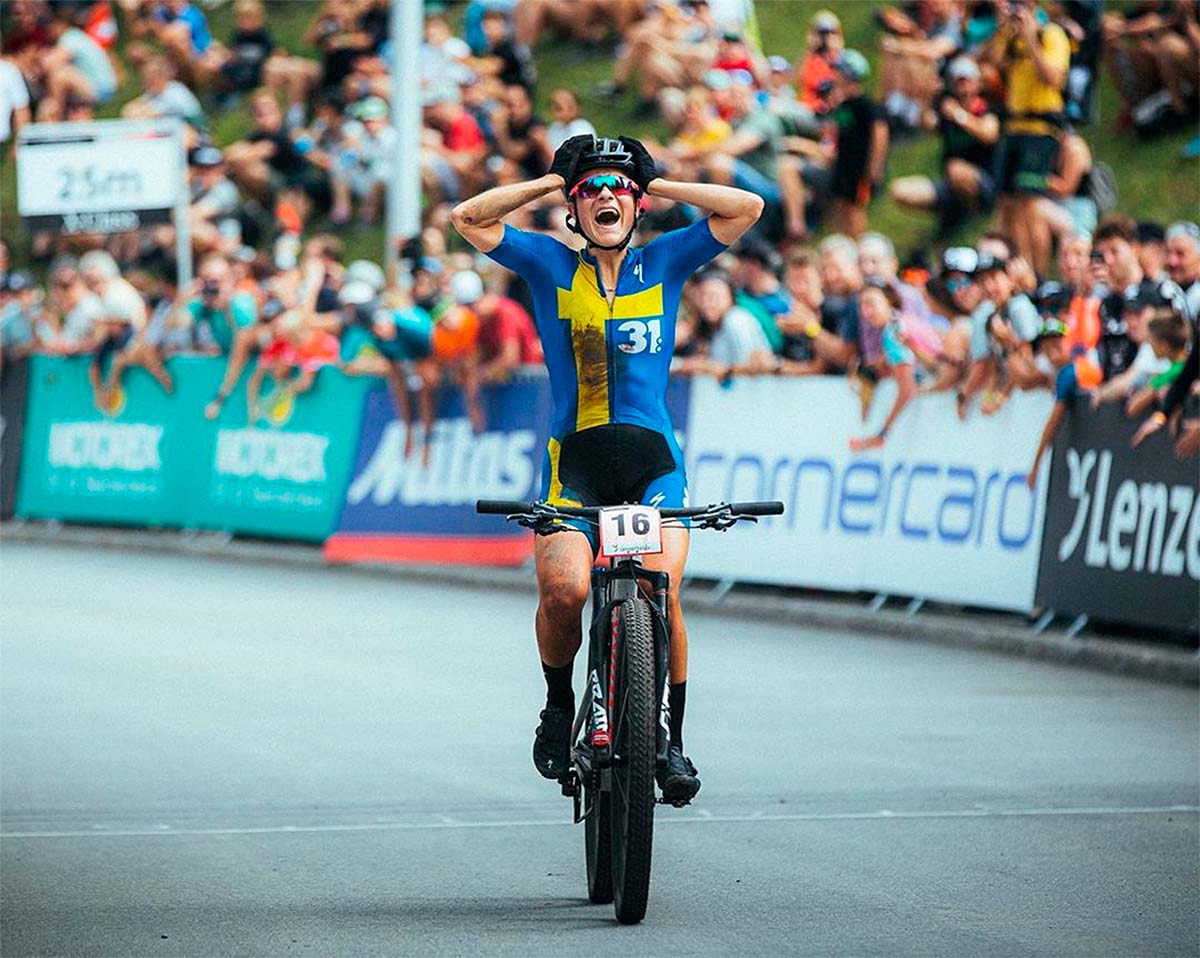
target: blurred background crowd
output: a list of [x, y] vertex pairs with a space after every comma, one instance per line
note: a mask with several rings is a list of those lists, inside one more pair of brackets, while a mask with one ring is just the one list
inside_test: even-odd
[[[1198, 451], [1196, 322], [1200, 312], [1200, 233], [1194, 205], [1150, 221], [1123, 210], [1113, 170], [1094, 160], [1084, 129], [1099, 129], [1098, 88], [1106, 76], [1122, 106], [1101, 133], [1129, 137], [1195, 127], [1200, 99], [1200, 1], [1150, 0], [1105, 5], [1097, 0], [927, 0], [874, 7], [874, 49], [848, 47], [838, 13], [805, 2], [790, 5], [807, 26], [804, 49], [764, 51], [752, 0], [479, 0], [450, 7], [427, 1], [420, 69], [422, 232], [403, 249], [401, 274], [390, 278], [351, 238], [378, 229], [395, 155], [386, 0], [286, 3], [288, 24], [303, 15], [304, 39], [289, 51], [275, 34], [283, 5], [253, 0], [7, 0], [0, 9], [0, 150], [11, 167], [16, 133], [27, 122], [173, 116], [186, 122], [195, 281], [178, 288], [170, 225], [116, 236], [24, 234], [8, 215], [0, 252], [0, 343], [6, 358], [34, 352], [89, 355], [97, 405], [112, 405], [126, 369], [142, 366], [170, 392], [169, 356], [186, 352], [226, 357], [226, 375], [203, 414], [215, 419], [247, 369], [250, 422], [266, 377], [276, 390], [304, 393], [324, 366], [390, 379], [404, 415], [432, 424], [437, 386], [448, 379], [464, 388], [474, 427], [487, 426], [479, 390], [541, 360], [528, 289], [517, 277], [467, 250], [448, 223], [451, 205], [490, 186], [541, 176], [560, 142], [611, 122], [606, 103], [627, 102], [658, 131], [643, 138], [665, 177], [736, 184], [763, 197], [767, 212], [754, 232], [690, 282], [679, 319], [674, 368], [679, 375], [845, 375], [867, 420], [878, 382], [893, 378], [898, 386], [881, 430], [853, 440], [853, 449], [878, 448], [904, 407], [922, 392], [952, 392], [963, 417], [995, 413], [1016, 390], [1052, 390], [1059, 418], [1080, 390], [1144, 420], [1139, 437], [1170, 424], [1181, 457]], [[612, 74], [586, 91], [540, 86], [537, 48], [549, 37], [606, 59]], [[885, 197], [917, 222], [936, 221], [931, 241], [916, 249], [871, 226]], [[558, 196], [514, 214], [509, 222], [578, 245]], [[895, 145], [921, 140], [939, 154], [935, 175], [892, 175], [888, 159]], [[636, 242], [688, 224], [698, 211], [653, 199]]]

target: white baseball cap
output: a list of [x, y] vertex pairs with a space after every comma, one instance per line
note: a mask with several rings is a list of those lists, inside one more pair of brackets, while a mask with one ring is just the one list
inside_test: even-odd
[[471, 305], [479, 301], [484, 296], [484, 284], [479, 274], [472, 270], [463, 270], [453, 275], [451, 279], [451, 292], [455, 302], [461, 305]]

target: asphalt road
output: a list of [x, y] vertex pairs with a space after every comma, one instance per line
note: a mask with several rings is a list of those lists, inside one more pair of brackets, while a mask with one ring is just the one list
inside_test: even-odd
[[695, 616], [687, 739], [705, 785], [693, 808], [658, 812], [650, 909], [643, 925], [626, 929], [586, 900], [581, 831], [569, 824], [569, 804], [534, 773], [528, 754], [542, 687], [531, 635], [532, 598], [328, 570], [262, 567], [197, 559], [6, 543], [0, 552], [0, 950], [6, 955], [484, 954], [655, 953], [922, 955], [1194, 955], [1200, 951], [1198, 834], [1200, 713], [1196, 691], [965, 650]]

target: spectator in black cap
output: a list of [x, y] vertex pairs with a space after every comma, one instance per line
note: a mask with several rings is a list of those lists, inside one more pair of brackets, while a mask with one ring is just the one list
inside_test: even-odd
[[733, 277], [738, 289], [736, 304], [754, 313], [774, 351], [782, 348], [783, 338], [778, 327], [778, 319], [787, 315], [791, 309], [791, 297], [781, 282], [782, 260], [774, 248], [761, 240], [751, 238], [743, 241], [736, 252], [738, 262]]
[[222, 152], [214, 146], [204, 145], [195, 150], [191, 156], [189, 185], [191, 194], [190, 225], [193, 249], [200, 254], [216, 251], [232, 252], [241, 246], [241, 226], [238, 218], [241, 202], [237, 187], [226, 174], [226, 164]]

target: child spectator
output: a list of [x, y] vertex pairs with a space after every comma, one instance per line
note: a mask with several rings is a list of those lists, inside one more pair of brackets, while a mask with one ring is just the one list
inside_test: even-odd
[[1188, 354], [1190, 339], [1190, 330], [1185, 320], [1170, 308], [1159, 308], [1150, 315], [1147, 323], [1148, 343], [1155, 357], [1162, 363], [1167, 364], [1165, 369], [1150, 378], [1147, 384], [1132, 395], [1126, 407], [1127, 416], [1139, 417], [1152, 410], [1157, 402], [1182, 372]]
[[596, 134], [592, 124], [581, 116], [578, 98], [571, 90], [564, 88], [557, 88], [550, 95], [550, 106], [552, 121], [547, 130], [547, 142], [551, 155], [564, 142], [573, 136], [581, 134]]
[[877, 379], [891, 377], [895, 379], [898, 387], [897, 396], [879, 432], [872, 436], [852, 439], [849, 444], [851, 451], [863, 451], [882, 448], [892, 427], [900, 414], [916, 395], [915, 374], [915, 357], [908, 345], [900, 323], [900, 297], [886, 281], [876, 278], [868, 279], [858, 298], [861, 321], [879, 331], [882, 348], [882, 361], [875, 365], [874, 372]]

